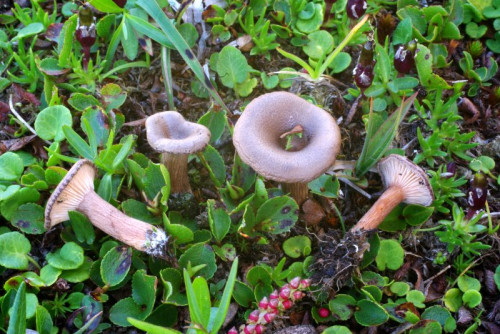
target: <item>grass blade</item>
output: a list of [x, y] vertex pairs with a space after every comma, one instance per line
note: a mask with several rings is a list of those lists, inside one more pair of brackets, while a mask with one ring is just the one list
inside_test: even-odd
[[196, 76], [203, 84], [217, 103], [228, 113], [231, 113], [215, 89], [210, 80], [205, 74], [201, 65], [188, 45], [169, 18], [165, 14], [158, 5], [156, 1], [146, 0], [138, 0], [137, 4], [149, 14], [159, 25], [167, 37], [172, 43], [185, 61], [192, 70]]
[[414, 93], [408, 100], [402, 102], [400, 107], [375, 130], [373, 115], [373, 111], [370, 111], [370, 118], [368, 122], [368, 126], [367, 133], [361, 155], [356, 164], [355, 168], [356, 176], [359, 177], [363, 176], [383, 155], [393, 140], [397, 132], [397, 130], [401, 121], [406, 115], [409, 109], [412, 105], [418, 93]]

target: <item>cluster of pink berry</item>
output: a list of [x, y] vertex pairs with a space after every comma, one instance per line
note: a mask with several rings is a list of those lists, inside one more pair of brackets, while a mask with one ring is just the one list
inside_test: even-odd
[[[260, 334], [264, 332], [266, 325], [272, 322], [279, 313], [291, 308], [295, 302], [303, 298], [305, 294], [302, 290], [306, 289], [310, 286], [311, 282], [309, 279], [301, 279], [300, 277], [296, 277], [287, 284], [281, 287], [279, 291], [276, 290], [270, 294], [269, 298], [265, 297], [259, 302], [259, 308], [251, 312], [249, 316], [246, 324], [240, 334]], [[227, 334], [238, 334], [238, 330], [234, 327], [227, 332]]]

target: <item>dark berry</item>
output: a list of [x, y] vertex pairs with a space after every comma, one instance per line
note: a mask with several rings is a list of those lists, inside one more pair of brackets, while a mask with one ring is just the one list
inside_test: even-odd
[[114, 3], [121, 8], [124, 8], [125, 4], [126, 6], [127, 0], [113, 0]]
[[471, 219], [477, 212], [485, 207], [486, 200], [487, 196], [487, 180], [485, 176], [480, 173], [475, 174], [475, 175], [470, 188], [467, 193], [467, 200], [469, 207], [467, 212], [466, 219]]
[[366, 0], [348, 0], [346, 6], [346, 12], [348, 17], [354, 20], [358, 19], [362, 16], [363, 16], [366, 11], [367, 7], [367, 3]]
[[407, 74], [413, 68], [415, 64], [414, 57], [414, 49], [413, 45], [416, 44], [411, 42], [406, 46], [400, 45], [397, 50], [394, 57], [394, 66], [399, 73]]
[[353, 71], [354, 79], [357, 86], [362, 90], [368, 88], [372, 83], [374, 76], [374, 67], [376, 62], [373, 58], [373, 48], [374, 46], [372, 41], [367, 41], [363, 47], [357, 64]]

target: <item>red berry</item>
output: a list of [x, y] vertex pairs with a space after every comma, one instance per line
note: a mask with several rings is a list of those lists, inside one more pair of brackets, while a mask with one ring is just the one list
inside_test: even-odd
[[274, 299], [278, 299], [279, 297], [278, 291], [276, 290], [275, 290], [270, 294], [269, 298], [270, 300]]
[[264, 330], [264, 327], [262, 325], [258, 324], [259, 325], [256, 325], [255, 329], [255, 333], [258, 334], [262, 334]]
[[285, 310], [289, 309], [293, 306], [293, 302], [290, 300], [284, 300], [282, 303], [282, 305]]
[[259, 318], [259, 316], [260, 312], [257, 310], [252, 311], [249, 315], [248, 320], [250, 322], [254, 322], [254, 323], [258, 322]]
[[238, 334], [238, 332], [235, 327], [233, 327], [226, 333], [229, 334]]
[[251, 325], [246, 325], [244, 329], [244, 333], [247, 334], [254, 334], [255, 332], [255, 327], [257, 327], [253, 324], [249, 324]]
[[261, 301], [259, 303], [259, 308], [264, 309], [266, 309], [268, 306], [268, 301], [267, 297], [263, 297]]
[[283, 287], [285, 288], [281, 288], [279, 296], [283, 299], [287, 300], [290, 296], [291, 290], [287, 287]]
[[295, 277], [295, 278], [291, 280], [289, 284], [292, 289], [298, 289], [300, 285], [300, 277]]
[[264, 321], [267, 323], [269, 323], [273, 321], [276, 316], [276, 313], [269, 313], [271, 312], [267, 313], [263, 316]]
[[305, 294], [303, 292], [299, 291], [295, 291], [294, 293], [293, 291], [293, 299], [296, 301], [302, 299], [302, 298]]
[[326, 318], [330, 315], [330, 311], [326, 308], [320, 308], [318, 311], [319, 316], [322, 318]]
[[279, 304], [279, 299], [271, 299], [269, 302], [269, 308], [273, 309], [277, 309]]
[[303, 279], [302, 281], [301, 279], [300, 287], [301, 289], [305, 289], [309, 287], [311, 284], [311, 280], [309, 279]]

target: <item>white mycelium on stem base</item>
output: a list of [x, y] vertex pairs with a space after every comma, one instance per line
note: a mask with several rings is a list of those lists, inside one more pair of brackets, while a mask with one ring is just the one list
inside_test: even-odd
[[[291, 93], [285, 92], [274, 92], [262, 95], [250, 102], [237, 122], [234, 129], [233, 142], [238, 154], [244, 162], [265, 178], [282, 183], [284, 192], [289, 192], [299, 205], [307, 198], [308, 192], [307, 183], [318, 177], [332, 166], [340, 149], [340, 130], [332, 116], [324, 110]], [[302, 130], [303, 141], [297, 150], [286, 150], [282, 140], [282, 135], [292, 131], [299, 126]]]
[[379, 170], [386, 190], [382, 195], [370, 209], [351, 230], [352, 231], [375, 229], [396, 206], [402, 202], [409, 204], [416, 204], [425, 206], [429, 206], [433, 200], [433, 192], [428, 180], [427, 176], [423, 170], [405, 157], [393, 154], [383, 159], [379, 163]]
[[152, 148], [162, 154], [161, 160], [169, 172], [171, 185], [171, 194], [192, 192], [188, 178], [187, 167], [187, 162], [189, 154], [193, 154], [203, 150], [209, 142], [210, 138], [210, 131], [203, 125], [186, 121], [180, 113], [173, 111], [165, 111], [150, 116], [146, 121], [147, 140]]
[[45, 210], [45, 228], [48, 230], [61, 222], [69, 220], [68, 211], [78, 211], [87, 216], [93, 225], [112, 237], [138, 250], [143, 251], [151, 255], [161, 257], [165, 255], [168, 238], [163, 230], [152, 225], [127, 216], [100, 197], [94, 190], [94, 180], [96, 172], [95, 166], [89, 160], [80, 160], [71, 168], [50, 197]]

